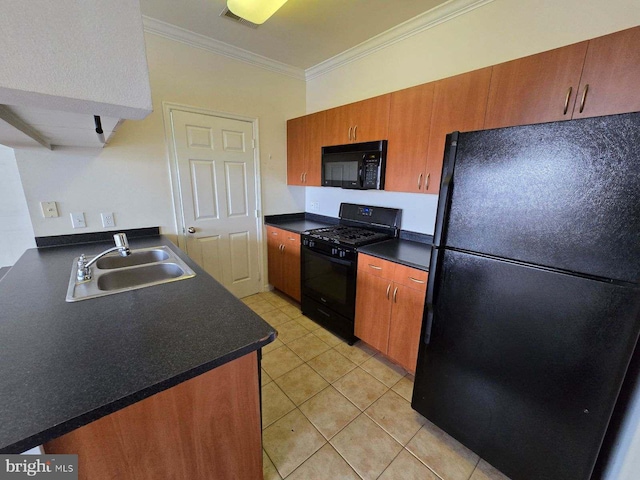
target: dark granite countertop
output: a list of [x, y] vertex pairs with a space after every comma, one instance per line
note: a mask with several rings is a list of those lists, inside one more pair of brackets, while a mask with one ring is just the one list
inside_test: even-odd
[[296, 233], [301, 233], [308, 230], [330, 226], [339, 223], [337, 218], [328, 217], [306, 213], [296, 213], [294, 214], [286, 214], [265, 216], [264, 221], [266, 225], [277, 227]]
[[429, 266], [431, 250], [431, 244], [427, 244], [409, 240], [401, 239], [393, 239], [357, 248], [358, 252], [363, 253], [405, 265], [427, 271], [429, 270]]
[[111, 246], [112, 242], [97, 243], [28, 250], [0, 282], [0, 453], [19, 453], [258, 349], [275, 339], [275, 330], [193, 262], [172, 243], [160, 236], [129, 240], [132, 249], [161, 245], [170, 246], [197, 273], [194, 278], [68, 304], [65, 299], [73, 258], [81, 253], [94, 255]]

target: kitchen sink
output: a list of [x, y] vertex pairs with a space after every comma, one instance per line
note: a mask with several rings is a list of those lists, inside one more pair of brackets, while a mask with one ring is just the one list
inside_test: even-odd
[[112, 269], [139, 265], [160, 262], [168, 259], [169, 255], [164, 249], [157, 248], [153, 249], [138, 251], [133, 251], [130, 255], [125, 257], [113, 255], [106, 256], [100, 259], [96, 262], [96, 266], [101, 269]]
[[74, 258], [66, 299], [67, 303], [114, 294], [190, 278], [195, 276], [195, 272], [170, 249], [164, 245], [145, 249], [131, 250], [131, 254], [125, 257], [112, 254], [99, 259], [92, 267], [92, 279], [85, 281], [77, 281], [77, 267], [78, 257]]

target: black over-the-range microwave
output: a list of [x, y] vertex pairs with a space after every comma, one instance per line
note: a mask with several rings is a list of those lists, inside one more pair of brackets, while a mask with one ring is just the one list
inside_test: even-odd
[[374, 189], [383, 190], [384, 186], [387, 148], [387, 140], [322, 147], [322, 186], [339, 187], [353, 189]]

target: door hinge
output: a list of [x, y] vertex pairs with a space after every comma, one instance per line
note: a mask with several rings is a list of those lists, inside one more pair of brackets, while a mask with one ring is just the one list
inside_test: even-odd
[[256, 218], [260, 218], [261, 214], [260, 210], [258, 209], [256, 209], [255, 212], [255, 216]]
[[255, 139], [252, 139], [252, 148], [255, 149], [256, 147], [256, 143]]

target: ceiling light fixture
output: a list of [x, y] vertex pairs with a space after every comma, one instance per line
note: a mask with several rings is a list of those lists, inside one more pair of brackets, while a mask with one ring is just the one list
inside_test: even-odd
[[227, 0], [227, 6], [232, 13], [253, 23], [258, 24], [262, 24], [287, 2], [287, 0]]

